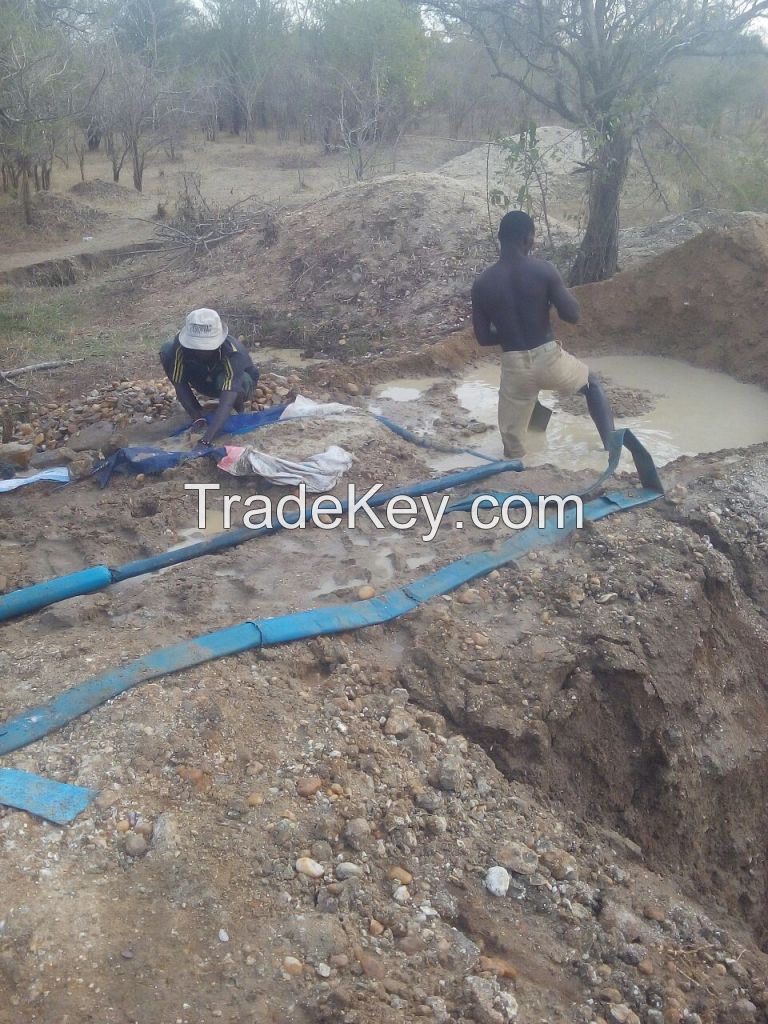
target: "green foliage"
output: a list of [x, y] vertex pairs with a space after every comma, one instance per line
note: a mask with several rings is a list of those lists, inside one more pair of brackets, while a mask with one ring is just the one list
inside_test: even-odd
[[178, 64], [184, 52], [185, 39], [194, 19], [194, 8], [184, 0], [120, 0], [110, 11], [111, 29], [121, 51], [127, 54], [132, 54], [151, 66], [163, 66], [167, 68]]
[[[540, 150], [536, 124], [532, 122], [523, 123], [515, 136], [497, 138], [495, 144], [502, 152], [502, 166], [496, 175], [499, 184], [493, 188], [488, 181], [489, 223], [491, 206], [506, 211], [511, 207], [524, 210], [536, 220], [543, 223], [551, 242], [547, 208], [547, 171], [543, 155]], [[491, 232], [495, 238], [495, 229], [491, 222]]]
[[379, 75], [381, 87], [390, 94], [397, 94], [405, 103], [414, 104], [418, 101], [424, 73], [427, 44], [423, 26], [417, 13], [407, 8], [398, 0], [328, 0], [318, 7], [319, 24], [318, 51], [323, 62], [353, 82], [363, 83], [374, 73]]

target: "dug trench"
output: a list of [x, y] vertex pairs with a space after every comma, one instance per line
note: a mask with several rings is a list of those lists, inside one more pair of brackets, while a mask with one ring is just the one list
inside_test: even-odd
[[[568, 551], [540, 555], [519, 579], [508, 578], [495, 605], [497, 650], [479, 652], [462, 641], [463, 634], [437, 623], [406, 646], [400, 677], [418, 703], [447, 717], [455, 727], [483, 747], [507, 778], [527, 784], [568, 810], [575, 821], [599, 823], [633, 839], [649, 866], [682, 878], [691, 893], [705, 894], [748, 923], [763, 949], [768, 948], [768, 700], [765, 680], [768, 600], [768, 492], [764, 446], [743, 457], [709, 456], [675, 463], [677, 499], [600, 527], [585, 529]], [[511, 613], [498, 607], [501, 600], [511, 602]]]

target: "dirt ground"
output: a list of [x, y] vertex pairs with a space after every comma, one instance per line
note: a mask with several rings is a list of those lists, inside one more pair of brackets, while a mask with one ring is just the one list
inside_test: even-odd
[[[64, 830], [7, 810], [0, 813], [1, 856], [8, 885], [0, 949], [0, 979], [7, 998], [0, 1019], [11, 1021], [381, 1021], [577, 1021], [606, 1020], [757, 1021], [768, 1007], [764, 943], [766, 799], [765, 698], [760, 676], [766, 653], [768, 483], [763, 449], [684, 461], [664, 471], [674, 500], [591, 527], [570, 544], [531, 556], [388, 627], [231, 658], [142, 686], [3, 762], [101, 790], [97, 804]], [[276, 536], [62, 604], [3, 627], [4, 713], [12, 714], [151, 649], [241, 621], [354, 598], [363, 584], [383, 591], [499, 541], [466, 525], [427, 544], [412, 534], [374, 529]], [[194, 538], [196, 502], [183, 483], [223, 481], [215, 468], [197, 465], [138, 482], [118, 478], [103, 492], [93, 483], [14, 497], [0, 527], [7, 589], [98, 562], [114, 565]], [[259, 445], [290, 453], [341, 443], [357, 457], [350, 477], [360, 486], [424, 478], [431, 471], [416, 448], [361, 416], [263, 428]], [[493, 486], [548, 491], [588, 482], [544, 468], [499, 478]], [[502, 901], [483, 886], [493, 865], [511, 869], [511, 888]], [[316, 881], [295, 870], [302, 855], [323, 866]]]
[[[2, 764], [100, 790], [96, 803], [66, 828], [0, 807], [0, 1024], [380, 1024], [510, 1024], [766, 1024], [768, 1020], [768, 704], [764, 682], [768, 637], [768, 440], [752, 448], [681, 458], [662, 469], [666, 498], [578, 530], [571, 540], [533, 553], [386, 626], [241, 654], [144, 684], [2, 760]], [[216, 195], [247, 196], [254, 183], [285, 206], [278, 241], [268, 250], [240, 238], [203, 266], [161, 281], [133, 281], [131, 263], [84, 275], [69, 286], [10, 289], [3, 316], [5, 368], [50, 351], [89, 358], [82, 363], [0, 384], [15, 435], [55, 461], [79, 438], [78, 461], [128, 442], [157, 443], [179, 417], [156, 379], [155, 346], [194, 298], [219, 302], [265, 370], [265, 406], [293, 392], [358, 407], [344, 417], [264, 426], [250, 440], [264, 450], [299, 458], [339, 444], [354, 456], [346, 484], [393, 486], [434, 476], [444, 462], [367, 416], [377, 385], [407, 377], [440, 377], [423, 401], [402, 405], [403, 423], [454, 446], [483, 448], [489, 429], [456, 403], [452, 380], [478, 355], [466, 323], [466, 275], [486, 258], [476, 228], [487, 215], [481, 196], [437, 170], [462, 154], [448, 143], [405, 144], [393, 174], [353, 187], [341, 182], [341, 159], [222, 140], [215, 151], [192, 142], [187, 153]], [[443, 526], [434, 540], [361, 521], [355, 529], [285, 531], [0, 625], [1, 720], [143, 654], [235, 623], [357, 600], [364, 586], [383, 593], [507, 539], [506, 531], [480, 531], [466, 515]], [[768, 351], [759, 296], [768, 261], [765, 218], [693, 215], [633, 229], [639, 262], [606, 284], [579, 289], [585, 328], [563, 336], [578, 353], [664, 353], [768, 387]], [[29, 487], [0, 499], [0, 593], [98, 563], [112, 566], [197, 540], [195, 483], [219, 483], [223, 494], [286, 493], [253, 479], [233, 479], [201, 460], [156, 477]], [[149, 170], [145, 197], [123, 196], [97, 158], [82, 189], [72, 167], [59, 195], [106, 215], [85, 226], [65, 201], [23, 251], [10, 239], [3, 254], [19, 268], [79, 247], [86, 232], [144, 229], [158, 201], [175, 194], [179, 170], [160, 163]], [[547, 465], [494, 478], [481, 487], [565, 494], [589, 485], [595, 474]], [[621, 416], [652, 409], [655, 395], [608, 382]], [[637, 483], [626, 459], [611, 487]], [[218, 495], [208, 503], [213, 531], [220, 528]], [[266, 346], [277, 338], [293, 346], [290, 354]]]

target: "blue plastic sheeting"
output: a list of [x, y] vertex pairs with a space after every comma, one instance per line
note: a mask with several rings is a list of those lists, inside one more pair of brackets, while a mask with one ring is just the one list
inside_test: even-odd
[[[135, 446], [120, 449], [96, 466], [92, 474], [102, 487], [106, 487], [114, 474], [157, 474], [191, 460], [213, 455], [217, 460], [224, 456], [226, 447], [208, 448], [199, 446], [190, 452], [172, 451], [150, 446]], [[402, 438], [421, 447], [449, 454], [466, 454], [490, 462], [497, 461], [495, 457], [467, 448], [458, 448], [444, 445], [419, 436], [385, 417], [375, 414], [376, 420]], [[250, 432], [261, 426], [278, 421], [287, 406], [283, 405], [257, 413], [235, 415], [226, 421], [223, 432], [234, 435]], [[188, 429], [188, 424], [170, 436], [177, 436]]]
[[[438, 595], [449, 593], [465, 583], [516, 560], [531, 550], [549, 544], [572, 533], [578, 524], [576, 507], [566, 509], [562, 528], [552, 521], [541, 527], [531, 527], [501, 544], [498, 550], [473, 554], [405, 586], [366, 601], [311, 610], [259, 621], [250, 621], [157, 651], [121, 668], [75, 686], [47, 703], [13, 718], [0, 727], [0, 754], [8, 753], [44, 736], [108, 700], [141, 683], [229, 655], [260, 647], [270, 646], [321, 635], [327, 635], [391, 621]], [[660, 490], [644, 487], [634, 495], [605, 495], [583, 505], [583, 516], [586, 521], [595, 521], [615, 512], [648, 504], [660, 496]]]
[[[258, 428], [278, 421], [289, 404], [276, 405], [259, 412], [251, 413], [234, 414], [227, 419], [222, 428], [223, 432], [234, 435], [250, 432]], [[173, 432], [170, 436], [178, 436], [187, 431], [192, 424], [192, 421]], [[207, 423], [212, 420], [214, 414], [208, 414], [205, 418]]]
[[[96, 566], [17, 590], [0, 598], [0, 622], [76, 596], [95, 592], [116, 583], [206, 555], [222, 551], [281, 529], [281, 524], [277, 523], [272, 528], [266, 527], [255, 530], [240, 528], [223, 532], [208, 540], [131, 562], [113, 570], [104, 565]], [[396, 496], [405, 495], [416, 497], [472, 483], [508, 471], [519, 471], [523, 465], [516, 461], [505, 461], [466, 469], [438, 478], [380, 492], [369, 501], [371, 508], [383, 506]], [[299, 514], [285, 519], [291, 522], [299, 522]], [[349, 507], [345, 499], [341, 504], [344, 511]]]
[[186, 462], [204, 457], [212, 456], [220, 460], [226, 453], [225, 446], [213, 448], [197, 446], [193, 451], [178, 452], [170, 452], [160, 448], [149, 446], [133, 446], [120, 449], [98, 464], [93, 470], [91, 474], [102, 487], [106, 487], [115, 473], [135, 475], [142, 474], [157, 474]]
[[[187, 461], [213, 454], [218, 459], [224, 456], [224, 447], [213, 449], [197, 447], [193, 452], [169, 452], [163, 449], [147, 446], [121, 448], [97, 466], [92, 473], [102, 487], [106, 487], [114, 474], [156, 474], [177, 466]], [[388, 418], [377, 414], [372, 414], [377, 421], [402, 438], [421, 447], [449, 454], [466, 454], [490, 462], [496, 462], [496, 458], [473, 449], [448, 446], [417, 435]], [[223, 433], [233, 435], [248, 433], [263, 426], [278, 422], [289, 405], [283, 404], [256, 413], [236, 414], [228, 418], [222, 429]], [[170, 436], [175, 437], [187, 431], [192, 424], [189, 423], [173, 432]], [[205, 420], [212, 418], [210, 413]]]
[[98, 791], [63, 783], [57, 782], [22, 771], [8, 768], [0, 768], [0, 804], [23, 810], [57, 824], [66, 824], [78, 816], [98, 796]]

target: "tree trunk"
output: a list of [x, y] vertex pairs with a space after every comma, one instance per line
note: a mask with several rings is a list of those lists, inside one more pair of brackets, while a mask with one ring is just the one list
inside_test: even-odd
[[138, 140], [133, 140], [131, 148], [132, 150], [133, 179], [134, 188], [139, 192], [142, 192], [144, 161], [144, 156], [141, 152], [139, 147]]
[[246, 104], [243, 111], [245, 120], [245, 142], [252, 145], [255, 141], [255, 132], [254, 113], [250, 104]]
[[576, 285], [604, 280], [616, 274], [618, 258], [619, 206], [621, 194], [627, 174], [632, 143], [631, 138], [621, 127], [604, 134], [603, 141], [595, 156], [589, 192], [589, 213], [587, 227], [575, 262], [570, 272], [569, 285]]
[[30, 186], [28, 169], [24, 167], [21, 172], [21, 199], [26, 225], [32, 225], [32, 210]]
[[241, 117], [242, 113], [239, 93], [235, 88], [233, 95], [231, 105], [231, 127], [232, 133], [236, 136], [240, 136], [241, 126]]

